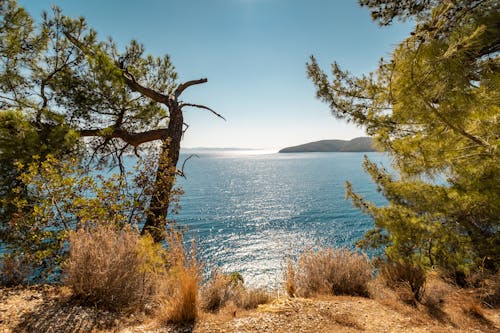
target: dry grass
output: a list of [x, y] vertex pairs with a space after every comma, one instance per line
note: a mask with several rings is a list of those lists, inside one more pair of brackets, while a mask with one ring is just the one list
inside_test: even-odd
[[30, 276], [33, 272], [29, 263], [23, 257], [10, 254], [4, 254], [0, 260], [0, 285], [9, 287], [24, 284], [26, 284]]
[[197, 267], [190, 267], [178, 266], [173, 278], [177, 283], [177, 287], [172, 296], [166, 303], [161, 316], [162, 321], [179, 324], [182, 323], [192, 323], [198, 318], [198, 301], [199, 275], [199, 271]]
[[[413, 326], [430, 325], [440, 325], [443, 327], [453, 328], [462, 331], [481, 331], [488, 332], [498, 330], [493, 322], [490, 321], [487, 311], [481, 306], [481, 302], [475, 297], [475, 289], [466, 289], [458, 287], [457, 285], [446, 280], [436, 272], [427, 272], [425, 285], [419, 302], [417, 303], [413, 295], [407, 295], [408, 298], [402, 297], [400, 289], [388, 286], [386, 281], [379, 275], [371, 284], [370, 289], [370, 296], [378, 302], [396, 311], [409, 317]], [[410, 288], [407, 285], [407, 292], [412, 293]], [[413, 303], [407, 301], [409, 299], [413, 300]]]
[[361, 254], [344, 249], [321, 249], [317, 251], [309, 251], [304, 253], [300, 256], [296, 265], [289, 264], [285, 277], [285, 287], [290, 296], [308, 297], [321, 294], [346, 295], [368, 296], [368, 283], [372, 278], [373, 267], [366, 255]]
[[233, 287], [228, 275], [222, 274], [218, 272], [213, 272], [210, 279], [201, 290], [201, 306], [205, 311], [214, 312], [225, 306], [226, 303], [232, 298], [231, 294], [233, 291]]
[[94, 305], [111, 310], [131, 309], [141, 307], [151, 300], [157, 294], [157, 282], [165, 275], [164, 252], [160, 245], [154, 243], [150, 237], [140, 237], [136, 231], [130, 230], [117, 230], [110, 227], [98, 227], [92, 230], [80, 230], [69, 235], [70, 249], [69, 257], [64, 266], [65, 283], [72, 289], [75, 297], [90, 305]]
[[453, 292], [453, 287], [445, 282], [436, 275], [431, 275], [426, 277], [426, 282], [425, 291], [421, 299], [421, 303], [431, 311], [435, 309], [440, 309], [444, 303], [447, 296], [448, 295]]
[[482, 274], [481, 279], [477, 283], [477, 287], [479, 291], [479, 298], [487, 307], [492, 308], [498, 309], [500, 305], [500, 271], [493, 273]]
[[266, 304], [270, 302], [271, 298], [270, 293], [263, 289], [245, 289], [241, 291], [240, 295], [236, 298], [235, 303], [239, 308], [247, 310], [253, 309], [257, 308], [259, 304]]
[[169, 251], [168, 261], [170, 269], [167, 289], [164, 294], [163, 306], [157, 315], [160, 321], [178, 324], [192, 323], [197, 319], [199, 302], [198, 297], [201, 274], [201, 266], [196, 257], [196, 249], [193, 243], [189, 252], [183, 247], [182, 238], [178, 233], [173, 232], [167, 240]]
[[238, 308], [247, 310], [256, 308], [260, 304], [268, 303], [271, 299], [270, 295], [266, 290], [260, 289], [248, 289], [244, 287], [242, 278], [239, 273], [227, 274], [223, 274], [216, 271], [212, 273], [210, 280], [205, 285], [201, 292], [201, 306], [205, 311], [214, 312], [228, 305], [232, 305]]
[[382, 264], [379, 271], [381, 276], [387, 285], [388, 286], [396, 291], [400, 296], [401, 300], [408, 304], [415, 305], [422, 300], [425, 291], [426, 271], [422, 268], [409, 263], [391, 262]]

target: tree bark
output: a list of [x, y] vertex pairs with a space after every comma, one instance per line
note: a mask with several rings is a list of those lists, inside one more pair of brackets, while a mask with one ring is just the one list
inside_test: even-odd
[[162, 145], [156, 175], [155, 181], [146, 220], [141, 232], [141, 234], [149, 233], [153, 238], [155, 242], [161, 242], [164, 238], [164, 233], [167, 222], [167, 218], [173, 191], [180, 151], [180, 145], [183, 133], [183, 113], [176, 100], [171, 101], [170, 118], [167, 130], [167, 137], [162, 140]]

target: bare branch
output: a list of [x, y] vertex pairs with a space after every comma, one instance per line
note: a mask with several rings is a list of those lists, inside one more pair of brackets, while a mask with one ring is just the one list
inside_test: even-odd
[[218, 117], [226, 121], [226, 119], [220, 114], [216, 112], [212, 109], [206, 106], [202, 105], [188, 103], [184, 103], [180, 105], [181, 110], [185, 106], [197, 108], [204, 109], [209, 111]]
[[170, 102], [169, 97], [157, 92], [154, 90], [143, 86], [137, 82], [132, 74], [127, 71], [127, 69], [121, 68], [125, 82], [129, 88], [159, 103], [169, 106]]
[[185, 123], [182, 124], [185, 126], [185, 127], [182, 132], [183, 136], [188, 129], [189, 127], [189, 124]]
[[175, 91], [174, 94], [177, 99], [180, 95], [181, 95], [183, 91], [189, 87], [194, 85], [206, 83], [208, 81], [207, 78], [200, 78], [202, 79], [188, 81], [179, 85]]
[[193, 157], [195, 157], [199, 158], [199, 156], [195, 154], [191, 154], [193, 155], [188, 156], [183, 162], [182, 166], [180, 170], [177, 170], [178, 175], [186, 179], [187, 179], [186, 174], [185, 176], [184, 168], [187, 161]]

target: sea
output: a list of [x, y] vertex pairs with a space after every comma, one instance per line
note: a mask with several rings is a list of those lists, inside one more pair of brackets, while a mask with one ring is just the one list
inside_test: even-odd
[[178, 183], [186, 193], [180, 198], [181, 211], [174, 218], [180, 225], [187, 226], [187, 238], [196, 240], [198, 255], [204, 264], [205, 273], [216, 269], [222, 272], [240, 272], [248, 286], [277, 288], [282, 285], [284, 269], [288, 261], [302, 252], [324, 246], [354, 249], [356, 241], [374, 225], [371, 218], [352, 206], [351, 202], [345, 198], [345, 181], [351, 182], [356, 192], [378, 205], [387, 204], [384, 198], [377, 190], [371, 178], [361, 169], [364, 156], [390, 169], [389, 157], [381, 153], [282, 153], [258, 150], [185, 150], [180, 161], [195, 153], [186, 163], [184, 169], [186, 178], [180, 178]]
[[[181, 152], [180, 164], [189, 157], [184, 166], [185, 178], [179, 177], [177, 183], [185, 192], [180, 198], [180, 209], [178, 214], [168, 216], [186, 229], [185, 236], [187, 244], [195, 240], [197, 255], [202, 264], [205, 277], [215, 270], [227, 273], [238, 272], [242, 275], [247, 286], [279, 289], [283, 283], [283, 273], [290, 259], [295, 259], [301, 252], [324, 247], [330, 247], [355, 249], [355, 243], [374, 225], [371, 217], [354, 208], [349, 200], [345, 198], [345, 181], [351, 182], [355, 191], [380, 207], [387, 203], [369, 176], [361, 169], [364, 156], [390, 170], [390, 159], [383, 153], [279, 153], [267, 150], [201, 149], [188, 149]], [[5, 251], [4, 244], [0, 244], [0, 253]]]

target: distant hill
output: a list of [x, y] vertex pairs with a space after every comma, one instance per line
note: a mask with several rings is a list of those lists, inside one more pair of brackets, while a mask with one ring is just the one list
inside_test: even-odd
[[353, 139], [349, 141], [341, 140], [323, 140], [285, 148], [280, 150], [279, 153], [313, 152], [371, 152], [376, 151], [372, 146], [372, 138], [368, 137], [359, 137]]

